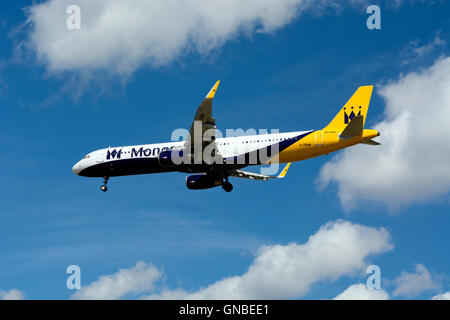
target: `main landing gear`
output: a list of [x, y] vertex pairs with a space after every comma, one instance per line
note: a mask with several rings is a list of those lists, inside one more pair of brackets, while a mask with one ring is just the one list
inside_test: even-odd
[[105, 175], [104, 180], [104, 184], [99, 188], [104, 192], [106, 192], [108, 190], [107, 185], [106, 187], [109, 177], [106, 177]]
[[229, 179], [224, 179], [226, 180], [222, 182], [222, 189], [227, 192], [231, 192], [233, 189], [233, 185], [227, 180]]

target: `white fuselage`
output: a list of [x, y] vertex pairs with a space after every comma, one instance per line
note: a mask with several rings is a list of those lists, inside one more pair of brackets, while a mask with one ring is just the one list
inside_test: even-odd
[[[107, 174], [100, 169], [98, 173], [93, 170], [97, 167], [102, 169], [117, 167], [117, 164], [121, 164], [120, 171], [109, 169], [108, 176], [172, 171], [174, 170], [160, 170], [157, 160], [161, 151], [182, 148], [186, 141], [179, 141], [173, 142], [106, 148], [94, 151], [88, 154], [73, 166], [72, 170], [76, 175], [97, 176], [103, 176]], [[235, 157], [272, 146], [280, 146], [280, 148], [290, 140], [313, 131], [298, 131], [294, 132], [255, 135], [251, 135], [216, 139], [216, 143], [217, 149], [223, 158]], [[149, 171], [134, 170], [137, 167], [146, 166]], [[155, 168], [150, 168], [150, 166], [155, 166]], [[128, 166], [130, 170], [125, 170]]]

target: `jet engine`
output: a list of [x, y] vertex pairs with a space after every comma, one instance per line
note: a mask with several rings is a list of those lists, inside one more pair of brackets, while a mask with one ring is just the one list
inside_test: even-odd
[[216, 187], [222, 184], [222, 183], [221, 179], [218, 179], [212, 176], [205, 174], [196, 174], [198, 175], [194, 175], [188, 176], [186, 178], [186, 185], [188, 189], [195, 190], [206, 189]]

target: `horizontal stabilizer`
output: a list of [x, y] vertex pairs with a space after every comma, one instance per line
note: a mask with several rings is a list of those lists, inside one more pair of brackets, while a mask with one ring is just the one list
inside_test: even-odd
[[364, 125], [364, 116], [360, 115], [354, 117], [340, 135], [340, 138], [346, 139], [361, 135], [363, 133]]
[[363, 142], [360, 143], [365, 144], [375, 146], [381, 145], [382, 144], [378, 142], [373, 140], [367, 140]]

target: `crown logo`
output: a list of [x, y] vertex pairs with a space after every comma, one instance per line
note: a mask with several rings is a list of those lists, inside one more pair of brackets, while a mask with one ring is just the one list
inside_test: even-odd
[[[351, 112], [349, 115], [346, 110], [348, 108], [344, 107], [344, 123], [347, 124], [356, 116], [355, 111], [357, 111], [353, 109], [355, 109], [353, 105], [351, 108]], [[357, 114], [358, 116], [361, 115], [361, 111], [362, 107], [360, 105], [359, 107], [359, 113]]]

